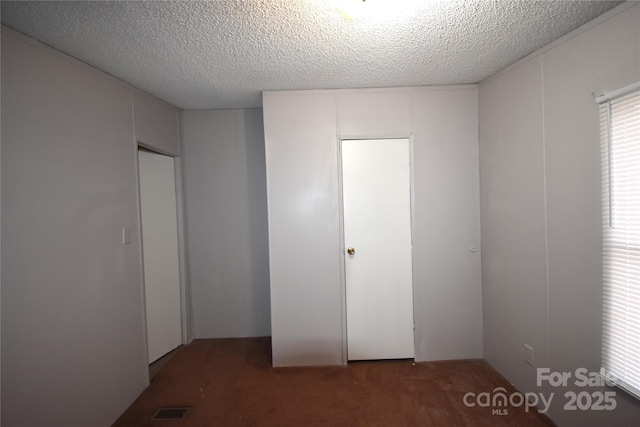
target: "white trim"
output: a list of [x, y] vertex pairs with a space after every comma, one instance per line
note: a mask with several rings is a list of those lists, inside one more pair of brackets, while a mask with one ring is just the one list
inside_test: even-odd
[[[297, 95], [320, 94], [338, 94], [361, 93], [410, 92], [453, 90], [465, 90], [477, 88], [478, 84], [456, 84], [452, 85], [434, 85], [398, 87], [366, 88], [332, 89], [320, 89], [298, 90], [263, 90], [263, 100], [265, 96], [286, 96]], [[363, 139], [359, 137], [356, 139]]]
[[544, 227], [544, 250], [545, 282], [545, 336], [544, 340], [546, 360], [542, 361], [539, 360], [537, 366], [549, 366], [551, 358], [550, 350], [551, 346], [550, 342], [551, 332], [551, 314], [549, 308], [551, 304], [550, 289], [550, 280], [549, 233], [548, 181], [547, 160], [547, 141], [546, 136], [547, 128], [545, 110], [545, 98], [544, 83], [545, 79], [544, 56], [541, 56], [539, 61], [540, 73], [541, 101], [540, 103], [542, 124], [542, 139], [541, 150], [543, 175], [542, 173], [543, 195]]
[[179, 212], [179, 226], [178, 230], [180, 263], [181, 271], [181, 295], [184, 301], [183, 306], [184, 310], [182, 314], [183, 326], [183, 343], [188, 344], [194, 339], [193, 332], [191, 294], [191, 276], [189, 250], [189, 246], [187, 200], [187, 195], [185, 165], [186, 160], [185, 153], [183, 115], [183, 111], [178, 111], [179, 140], [180, 158], [175, 158], [176, 170], [180, 175], [176, 177], [177, 184], [176, 188], [178, 200], [177, 201]]
[[178, 250], [180, 289], [181, 317], [182, 337], [182, 344], [185, 345], [190, 343], [192, 339], [190, 317], [191, 312], [190, 295], [188, 287], [188, 266], [186, 229], [185, 224], [186, 223], [184, 189], [183, 157], [173, 157], [174, 162], [176, 201]]
[[[420, 312], [420, 307], [417, 307], [417, 303], [418, 299], [415, 292], [416, 286], [416, 269], [415, 242], [417, 242], [417, 218], [415, 205], [416, 197], [416, 191], [415, 172], [416, 170], [414, 158], [414, 135], [412, 131], [408, 138], [409, 145], [410, 177], [409, 186], [410, 184], [410, 211], [411, 245], [411, 258], [412, 298], [413, 320], [413, 337], [414, 345], [413, 360], [417, 361], [418, 338], [416, 332], [416, 327], [417, 323], [415, 314]], [[410, 98], [413, 102], [413, 97]]]
[[338, 134], [337, 139], [338, 173], [338, 187], [339, 227], [339, 255], [340, 259], [341, 311], [342, 335], [342, 365], [348, 365], [348, 352], [347, 343], [348, 345], [346, 314], [347, 309], [346, 302], [346, 267], [344, 254], [346, 250], [344, 242], [344, 210], [343, 187], [342, 183], [343, 181], [342, 144], [342, 140]]

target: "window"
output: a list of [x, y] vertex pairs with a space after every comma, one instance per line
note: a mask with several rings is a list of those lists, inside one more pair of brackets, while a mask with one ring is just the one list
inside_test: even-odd
[[640, 398], [640, 89], [635, 85], [617, 92], [617, 96], [600, 97], [600, 114], [602, 169], [603, 243], [603, 324], [602, 365], [605, 375], [617, 383], [619, 387]]

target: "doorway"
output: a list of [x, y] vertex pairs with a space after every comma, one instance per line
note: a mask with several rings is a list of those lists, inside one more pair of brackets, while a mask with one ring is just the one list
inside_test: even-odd
[[178, 249], [178, 228], [174, 161], [172, 157], [141, 149], [138, 152], [143, 256], [144, 281], [148, 355], [150, 364], [181, 345], [182, 339], [180, 280]]
[[344, 219], [347, 355], [348, 360], [396, 359], [414, 357], [414, 332], [411, 222], [411, 176], [409, 139], [373, 139], [369, 140], [342, 140], [341, 153], [342, 159], [342, 187]]

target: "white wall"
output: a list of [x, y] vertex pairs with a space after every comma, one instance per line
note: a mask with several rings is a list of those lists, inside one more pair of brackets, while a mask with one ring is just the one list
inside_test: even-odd
[[183, 116], [183, 145], [185, 173], [189, 246], [191, 295], [194, 337], [205, 338], [264, 336], [270, 335], [270, 313], [264, 142], [261, 110], [231, 110], [227, 111], [184, 111]]
[[139, 144], [151, 149], [162, 154], [175, 157], [180, 155], [179, 116], [179, 111], [171, 105], [138, 91], [133, 91], [133, 98], [134, 120], [136, 139]]
[[[6, 426], [110, 426], [148, 384], [137, 192], [136, 145], [133, 112], [133, 89], [64, 55], [3, 27], [2, 38], [2, 313], [2, 424]], [[132, 228], [132, 244], [122, 245], [122, 227]]]
[[[414, 307], [416, 346], [416, 360], [438, 360], [476, 358], [483, 357], [482, 303], [479, 196], [478, 133], [477, 91], [474, 87], [414, 91], [412, 95], [412, 122], [414, 137], [413, 161], [414, 165]], [[476, 249], [475, 253], [470, 252], [472, 247]]]
[[343, 360], [343, 345], [340, 237], [338, 233], [339, 223], [337, 128], [336, 119], [336, 98], [334, 93], [291, 94], [265, 93], [263, 99], [265, 135], [269, 221], [269, 248], [272, 343], [273, 362], [274, 366], [301, 365], [322, 365], [341, 364]]
[[480, 108], [479, 113], [481, 150], [482, 254], [485, 358], [521, 389], [529, 389], [535, 385], [535, 376], [531, 376], [532, 369], [523, 364], [523, 349], [525, 343], [533, 347], [536, 362], [543, 366], [546, 362], [546, 327], [547, 309], [544, 179], [541, 58], [534, 59], [479, 87]]
[[[345, 349], [344, 300], [338, 168], [338, 142], [340, 138], [413, 137], [414, 186], [414, 310], [416, 322], [416, 360], [428, 360], [482, 357], [482, 320], [481, 307], [477, 124], [476, 86], [331, 91], [266, 92], [263, 97], [269, 210], [269, 229], [273, 363], [277, 366], [337, 364], [346, 363]], [[473, 254], [468, 250], [474, 245], [479, 251]]]
[[640, 4], [623, 5], [480, 85], [479, 96], [480, 126], [481, 203], [483, 247], [483, 281], [485, 358], [522, 391], [556, 392], [551, 418], [559, 425], [635, 425], [640, 415], [640, 403], [618, 390], [616, 411], [563, 411], [565, 389], [539, 389], [535, 387], [536, 370], [524, 363], [523, 343], [527, 343], [535, 349], [535, 365], [557, 371], [573, 371], [581, 366], [596, 372], [600, 366], [602, 289], [601, 242], [600, 157], [598, 111], [593, 95], [623, 87], [640, 79]]

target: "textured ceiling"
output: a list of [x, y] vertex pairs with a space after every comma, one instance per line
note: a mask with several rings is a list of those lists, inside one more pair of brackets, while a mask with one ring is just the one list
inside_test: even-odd
[[[180, 1], [144, 1], [20, 2], [1, 1], [2, 23], [52, 46], [182, 108], [188, 109], [256, 107], [261, 105], [261, 90], [385, 87], [476, 83], [619, 4], [611, 1], [411, 0], [393, 0], [400, 7], [396, 12], [387, 11], [381, 16], [349, 20], [332, 6], [330, 0], [220, 0], [202, 2]], [[365, 5], [374, 8], [376, 2], [392, 0], [369, 0]]]

